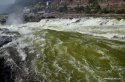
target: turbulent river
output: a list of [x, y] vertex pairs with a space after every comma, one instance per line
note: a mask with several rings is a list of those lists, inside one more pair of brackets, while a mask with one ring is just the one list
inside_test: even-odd
[[[2, 26], [1, 24], [0, 29], [0, 62], [5, 63], [0, 66], [3, 66], [10, 70], [8, 77], [7, 78], [5, 74], [2, 80], [7, 79], [3, 82], [125, 82], [125, 21], [124, 19], [118, 20], [114, 19], [98, 18], [84, 17], [86, 18], [74, 19], [44, 19], [37, 23], [29, 23], [18, 25], [12, 25], [8, 26], [6, 25]], [[3, 69], [4, 73], [9, 73]]]

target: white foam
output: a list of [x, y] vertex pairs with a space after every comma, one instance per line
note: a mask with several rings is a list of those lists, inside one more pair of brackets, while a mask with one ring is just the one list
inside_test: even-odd
[[[96, 36], [101, 36], [109, 38], [113, 38], [114, 36], [123, 37], [124, 37], [125, 29], [125, 21], [124, 19], [118, 20], [114, 19], [98, 18], [89, 17], [86, 17], [82, 18], [79, 19], [77, 18], [71, 19], [43, 19], [39, 22], [35, 22], [29, 23], [18, 25], [4, 26], [0, 26], [2, 28], [7, 28], [13, 31], [18, 31], [21, 35], [25, 36], [24, 37], [28, 35], [30, 37], [35, 37], [32, 34], [33, 30], [34, 31], [33, 29], [49, 29], [61, 31], [69, 31], [78, 32], [82, 33], [89, 34]], [[119, 33], [121, 32], [122, 34]]]
[[17, 47], [17, 51], [19, 52], [19, 55], [22, 59], [23, 62], [26, 58], [27, 56], [27, 54], [22, 50], [28, 45], [26, 44], [25, 43], [18, 40], [19, 44]]

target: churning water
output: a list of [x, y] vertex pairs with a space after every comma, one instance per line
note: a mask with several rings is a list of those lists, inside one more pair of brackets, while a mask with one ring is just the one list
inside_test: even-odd
[[[16, 73], [15, 74], [15, 81], [18, 82], [73, 82], [125, 82], [125, 20], [121, 19], [121, 20], [112, 19], [98, 18], [83, 18], [79, 19], [46, 19], [42, 20], [38, 23], [30, 23], [19, 25], [4, 26], [0, 26], [0, 28], [4, 28], [9, 29], [10, 33], [0, 33], [0, 36], [12, 36], [10, 37], [16, 36], [11, 42], [5, 45], [0, 48], [0, 52], [1, 51], [5, 53], [0, 53], [1, 56], [6, 56], [7, 62], [12, 62], [8, 64], [10, 64]], [[10, 46], [14, 46], [11, 49]]]

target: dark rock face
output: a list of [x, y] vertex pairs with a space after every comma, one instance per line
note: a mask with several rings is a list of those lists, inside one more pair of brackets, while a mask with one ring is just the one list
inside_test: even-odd
[[6, 19], [1, 19], [0, 22], [1, 24], [5, 24], [6, 23]]
[[4, 58], [0, 58], [0, 82], [14, 82], [15, 77], [13, 76], [15, 76], [13, 70], [12, 72], [11, 66], [8, 65], [4, 62], [6, 62]]
[[[10, 42], [12, 42], [13, 37], [7, 36], [0, 36], [0, 82], [15, 82], [15, 74], [11, 66], [11, 65], [8, 64], [5, 57], [3, 55], [2, 51], [2, 47]], [[5, 34], [9, 32], [9, 30], [7, 29], [0, 29], [0, 33], [3, 34]]]
[[6, 22], [7, 16], [3, 15], [0, 15], [0, 24], [5, 24]]

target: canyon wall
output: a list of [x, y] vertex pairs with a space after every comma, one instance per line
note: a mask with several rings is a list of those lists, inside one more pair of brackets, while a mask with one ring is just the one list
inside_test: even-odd
[[105, 8], [118, 9], [125, 9], [125, 0], [99, 0], [99, 2], [98, 2], [100, 6], [102, 9]]
[[87, 5], [91, 4], [89, 3], [92, 2], [96, 1], [98, 5], [100, 5], [101, 8], [108, 8], [106, 7], [115, 8], [125, 8], [125, 0], [54, 0], [53, 2], [59, 5], [62, 4], [66, 3], [66, 4], [74, 6], [79, 5], [83, 5], [81, 6]]

